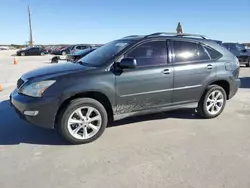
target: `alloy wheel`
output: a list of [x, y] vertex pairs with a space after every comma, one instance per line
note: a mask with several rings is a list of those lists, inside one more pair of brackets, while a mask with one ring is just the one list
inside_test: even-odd
[[102, 117], [99, 111], [95, 108], [89, 106], [85, 106], [80, 108], [79, 108], [73, 112], [70, 116], [68, 120], [68, 130], [71, 135], [75, 138], [77, 139], [84, 140], [92, 138], [93, 136], [97, 134], [101, 127], [102, 123]]
[[222, 92], [218, 90], [214, 90], [216, 91], [210, 92], [212, 93], [208, 96], [206, 104], [206, 108], [208, 113], [212, 115], [215, 115], [219, 113], [223, 107], [224, 101], [224, 96]]

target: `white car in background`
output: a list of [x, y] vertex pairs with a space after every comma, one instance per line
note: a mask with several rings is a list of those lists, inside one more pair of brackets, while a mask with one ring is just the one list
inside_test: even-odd
[[5, 46], [0, 46], [0, 50], [9, 50], [9, 47]]
[[250, 46], [246, 46], [245, 44], [245, 48], [249, 50], [250, 50]]

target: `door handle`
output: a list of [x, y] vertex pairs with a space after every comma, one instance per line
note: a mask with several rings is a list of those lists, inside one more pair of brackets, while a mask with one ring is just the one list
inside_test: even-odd
[[208, 66], [207, 64], [207, 69], [212, 69], [213, 66], [210, 64]]
[[162, 73], [165, 74], [170, 74], [171, 72], [171, 70], [169, 69], [164, 69]]

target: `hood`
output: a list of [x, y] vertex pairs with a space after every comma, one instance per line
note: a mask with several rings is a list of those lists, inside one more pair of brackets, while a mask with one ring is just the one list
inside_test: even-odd
[[238, 51], [237, 55], [240, 56], [250, 56], [250, 51], [248, 50], [245, 51], [247, 52], [242, 52]]
[[39, 77], [46, 76], [57, 76], [66, 74], [70, 73], [75, 72], [85, 71], [95, 69], [95, 67], [85, 66], [82, 65], [77, 63], [72, 63], [66, 62], [64, 63], [54, 64], [40, 68], [35, 69], [26, 73], [22, 75], [22, 78], [26, 80]]

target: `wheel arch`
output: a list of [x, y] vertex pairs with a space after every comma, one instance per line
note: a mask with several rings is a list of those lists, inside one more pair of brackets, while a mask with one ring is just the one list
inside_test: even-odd
[[73, 95], [65, 99], [61, 104], [57, 112], [55, 119], [54, 125], [56, 128], [58, 120], [58, 119], [65, 108], [68, 106], [69, 102], [75, 99], [82, 98], [91, 98], [96, 100], [102, 104], [106, 110], [108, 115], [108, 121], [113, 121], [113, 114], [114, 116], [112, 105], [108, 97], [103, 93], [99, 91], [87, 91], [85, 92], [81, 92]]
[[225, 90], [226, 94], [227, 100], [229, 99], [230, 91], [230, 85], [229, 81], [228, 81], [224, 79], [220, 79], [218, 80], [214, 80], [210, 82], [206, 85], [207, 86], [203, 88], [202, 95], [200, 96], [204, 95], [205, 92], [208, 86], [213, 85], [217, 85], [221, 87]]

